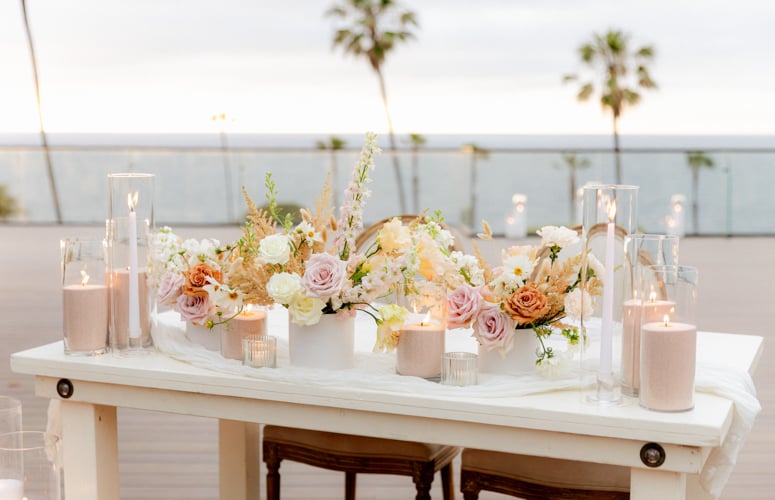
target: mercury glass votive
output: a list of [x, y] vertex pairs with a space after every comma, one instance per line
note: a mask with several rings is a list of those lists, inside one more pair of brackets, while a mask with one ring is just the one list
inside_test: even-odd
[[276, 368], [277, 338], [273, 336], [259, 335], [251, 335], [242, 338], [243, 352], [243, 365], [258, 368], [262, 367], [271, 368]]
[[440, 382], [445, 385], [463, 386], [476, 385], [478, 380], [478, 358], [477, 354], [468, 352], [447, 352], [442, 355], [441, 362], [441, 377]]

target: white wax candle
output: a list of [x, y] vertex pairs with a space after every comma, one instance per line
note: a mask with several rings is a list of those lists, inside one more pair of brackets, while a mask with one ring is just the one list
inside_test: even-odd
[[24, 486], [22, 480], [12, 479], [0, 479], [0, 500], [23, 500], [24, 496]]
[[138, 267], [137, 223], [136, 218], [135, 206], [137, 202], [137, 193], [134, 193], [134, 197], [131, 193], [128, 195], [129, 217], [129, 317], [129, 337], [133, 339], [138, 339], [141, 335], [140, 323], [139, 302]]
[[678, 411], [692, 409], [693, 401], [696, 359], [696, 325], [662, 321], [642, 324], [641, 333], [641, 360], [640, 403], [648, 409], [667, 411]]
[[604, 374], [612, 373], [613, 317], [614, 275], [614, 262], [615, 258], [614, 251], [615, 225], [612, 219], [615, 214], [615, 204], [613, 210], [613, 214], [609, 213], [609, 218], [610, 222], [607, 225], [607, 229], [605, 251], [605, 262], [604, 267], [605, 273], [603, 297], [602, 312], [601, 338], [600, 355], [600, 372]]

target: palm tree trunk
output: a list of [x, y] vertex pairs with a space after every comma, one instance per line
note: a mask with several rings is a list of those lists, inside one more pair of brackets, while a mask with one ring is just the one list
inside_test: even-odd
[[332, 146], [330, 151], [331, 153], [330, 157], [331, 165], [331, 189], [333, 196], [333, 206], [338, 207], [339, 205], [338, 171], [338, 167], [336, 159], [336, 149]]
[[693, 231], [695, 235], [699, 233], [698, 213], [699, 209], [698, 204], [698, 195], [699, 173], [700, 168], [695, 166], [692, 170], [692, 211]]
[[33, 73], [33, 77], [41, 142], [44, 154], [48, 179], [57, 223], [62, 224], [62, 217], [58, 193], [54, 176], [49, 148], [45, 131], [41, 107], [41, 103], [39, 87], [39, 81], [36, 56], [26, 6], [26, 0], [21, 0], [21, 5], [28, 46], [30, 54]]
[[470, 218], [470, 222], [471, 234], [475, 233], [477, 227], [476, 216], [476, 207], [478, 202], [477, 195], [477, 173], [476, 169], [477, 161], [476, 157], [477, 153], [475, 149], [471, 152], [470, 175]]
[[412, 166], [412, 187], [413, 205], [413, 209], [415, 214], [420, 214], [419, 199], [419, 180], [418, 157], [418, 146], [413, 147]]
[[228, 144], [225, 130], [221, 128], [220, 135], [220, 141], [221, 145], [224, 174], [226, 213], [228, 223], [232, 223], [235, 219], [233, 211], [233, 199], [232, 188], [231, 171], [228, 150]]
[[570, 204], [570, 222], [569, 227], [572, 227], [576, 225], [576, 168], [570, 168], [570, 177], [569, 181], [570, 197], [569, 196]]
[[618, 128], [618, 116], [614, 113], [613, 122], [614, 144], [615, 166], [615, 178], [616, 184], [622, 184], [621, 159], [620, 154], [620, 150]]
[[406, 203], [403, 183], [399, 159], [398, 159], [392, 120], [389, 111], [388, 103], [384, 80], [382, 73], [379, 69], [374, 69], [378, 77], [381, 95], [388, 123], [390, 150], [391, 148], [392, 158], [399, 199], [399, 203], [401, 214], [406, 214]]

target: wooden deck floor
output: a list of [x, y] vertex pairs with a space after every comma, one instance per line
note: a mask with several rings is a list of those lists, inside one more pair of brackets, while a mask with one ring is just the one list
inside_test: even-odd
[[[765, 348], [755, 379], [763, 408], [740, 456], [737, 467], [723, 495], [727, 500], [768, 500], [774, 497], [775, 483], [771, 462], [775, 447], [775, 336], [772, 330], [775, 310], [771, 305], [772, 285], [775, 281], [775, 267], [767, 263], [771, 255], [775, 255], [775, 238], [685, 239], [681, 244], [681, 262], [700, 268], [700, 329], [708, 331], [722, 331], [765, 336]], [[0, 393], [22, 399], [25, 429], [38, 430], [45, 428], [47, 402], [34, 396], [32, 378], [13, 374], [8, 365], [8, 356], [16, 351], [61, 339], [61, 308], [58, 240], [63, 237], [102, 235], [99, 227], [0, 227], [0, 268], [2, 279], [0, 290]], [[217, 425], [213, 420], [132, 410], [119, 410], [119, 439], [122, 500], [217, 499]], [[284, 499], [337, 499], [343, 497], [343, 475], [286, 462], [281, 468]], [[393, 499], [414, 498], [411, 480], [404, 477], [358, 476], [358, 499]], [[237, 235], [235, 228], [186, 228], [179, 231], [182, 235], [196, 238], [212, 235], [228, 240]], [[485, 254], [496, 255], [496, 249], [506, 243], [496, 241], [485, 247]], [[432, 498], [442, 497], [437, 477]], [[483, 495], [481, 499], [507, 498], [496, 494]], [[455, 480], [459, 488], [459, 475], [456, 471]]]

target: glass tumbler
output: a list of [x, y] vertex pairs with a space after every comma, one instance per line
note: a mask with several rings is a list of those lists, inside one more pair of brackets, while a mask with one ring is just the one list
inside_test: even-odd
[[0, 435], [0, 498], [16, 500], [61, 500], [60, 479], [60, 471], [55, 459], [58, 453], [59, 442], [57, 438], [40, 431], [21, 431]]

